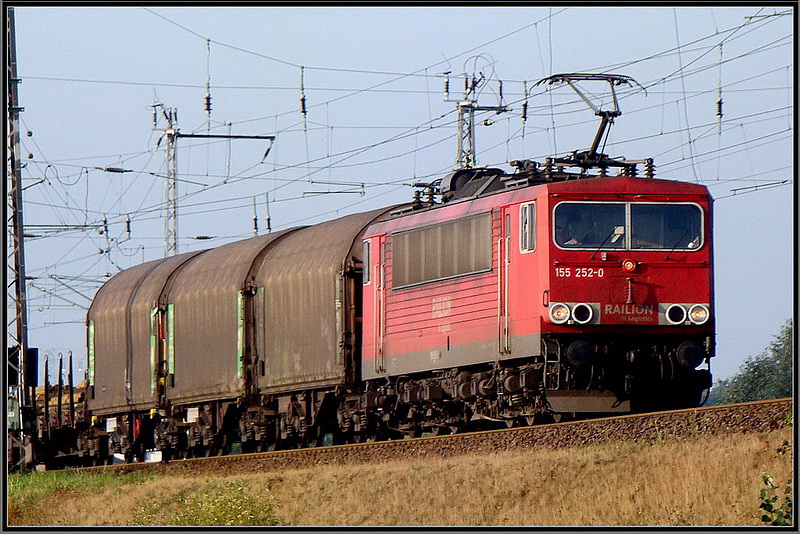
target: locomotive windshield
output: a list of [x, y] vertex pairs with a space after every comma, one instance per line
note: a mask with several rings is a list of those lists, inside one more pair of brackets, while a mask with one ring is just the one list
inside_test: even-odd
[[567, 249], [580, 249], [691, 250], [699, 248], [702, 243], [702, 212], [699, 206], [692, 204], [571, 202], [563, 202], [556, 206], [554, 214], [554, 240], [559, 247]]
[[632, 249], [666, 249], [670, 250], [693, 249], [700, 247], [701, 235], [701, 211], [698, 206], [690, 204], [669, 204], [631, 203]]
[[558, 245], [565, 248], [625, 248], [625, 242], [624, 238], [626, 225], [625, 204], [603, 203], [562, 203], [557, 206], [555, 212], [555, 238]]

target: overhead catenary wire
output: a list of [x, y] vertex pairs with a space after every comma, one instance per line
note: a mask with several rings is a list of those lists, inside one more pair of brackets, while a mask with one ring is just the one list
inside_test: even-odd
[[[364, 163], [367, 164], [383, 161], [387, 161], [392, 158], [402, 157], [408, 153], [404, 153], [375, 161], [371, 161]], [[654, 135], [627, 139], [620, 142], [627, 142], [644, 139], [648, 137], [653, 137], [657, 134], [652, 134]], [[160, 210], [160, 204], [158, 204], [153, 206], [150, 210], [138, 210], [141, 212], [150, 212]], [[286, 183], [292, 183], [301, 182], [303, 179], [293, 179], [289, 180], [281, 180]], [[763, 115], [763, 113], [759, 114], [753, 114], [737, 118], [731, 120], [740, 120], [749, 117], [759, 115]], [[447, 140], [447, 138], [442, 138], [433, 145]], [[319, 170], [328, 168], [328, 166], [318, 167]], [[210, 201], [205, 204], [212, 204], [219, 201]], [[671, 133], [676, 133], [682, 130], [675, 130]], [[662, 132], [668, 135], [669, 132]], [[286, 168], [291, 168], [291, 166], [286, 166]], [[768, 120], [767, 118], [762, 120]]]
[[[323, 168], [325, 168], [324, 166]], [[417, 128], [417, 130], [418, 130], [418, 129]]]
[[[326, 169], [330, 171], [332, 169], [349, 167], [350, 168], [354, 168], [362, 165], [366, 166], [380, 161], [384, 158], [374, 158], [362, 163], [360, 162], [347, 163], [341, 162], [334, 162], [330, 159], [335, 155], [327, 154], [325, 158], [319, 158], [318, 161], [327, 164], [318, 168], [322, 170]], [[311, 158], [306, 157], [306, 161], [301, 163], [300, 165], [292, 164], [281, 167], [276, 167], [276, 170], [288, 170], [304, 165], [308, 166], [308, 162]], [[419, 133], [425, 131], [425, 128], [420, 129], [418, 126], [415, 131], [409, 137], [413, 137], [416, 144], [419, 137]], [[251, 177], [248, 173], [247, 175], [241, 175], [241, 180], [257, 179], [260, 177], [255, 175]], [[689, 96], [702, 94], [704, 92], [694, 92], [690, 91], [684, 93]], [[301, 178], [287, 182], [281, 182], [284, 183], [300, 183], [303, 181], [301, 176]], [[83, 215], [89, 213], [88, 205], [84, 207], [88, 208], [77, 212]], [[688, 71], [688, 69], [684, 69], [680, 76], [686, 76], [691, 75]], [[69, 206], [72, 202], [69, 197], [64, 197], [67, 201], [62, 204]], [[266, 178], [275, 180], [274, 173], [271, 175], [262, 175]], [[120, 220], [125, 210], [120, 210], [117, 219]], [[514, 134], [507, 136], [506, 141], [514, 137]], [[590, 121], [576, 121], [576, 123], [587, 123]], [[632, 109], [629, 113], [631, 114], [637, 111]], [[112, 219], [111, 214], [109, 214], [109, 222]], [[322, 216], [320, 214], [312, 215], [316, 217]], [[514, 94], [506, 90], [506, 94]], [[145, 208], [144, 203], [140, 207]], [[70, 182], [74, 176], [69, 178]], [[62, 178], [67, 176], [62, 174]], [[417, 154], [416, 150], [413, 154]], [[339, 208], [343, 210], [347, 208]], [[96, 211], [99, 213], [99, 210], [93, 210]], [[82, 181], [82, 178], [78, 179]], [[124, 195], [120, 195], [121, 198]]]

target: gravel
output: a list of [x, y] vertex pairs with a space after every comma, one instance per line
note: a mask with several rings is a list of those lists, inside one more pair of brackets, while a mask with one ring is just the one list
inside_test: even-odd
[[103, 467], [128, 472], [145, 470], [168, 474], [184, 473], [189, 474], [223, 471], [232, 474], [258, 471], [265, 472], [332, 464], [353, 464], [376, 463], [399, 460], [449, 457], [459, 455], [478, 455], [522, 449], [558, 449], [624, 441], [652, 444], [659, 441], [689, 439], [710, 435], [730, 433], [760, 433], [772, 431], [792, 423], [793, 399], [774, 400], [694, 409], [568, 422], [554, 424], [462, 434], [295, 450], [182, 460], [156, 464], [132, 464]]

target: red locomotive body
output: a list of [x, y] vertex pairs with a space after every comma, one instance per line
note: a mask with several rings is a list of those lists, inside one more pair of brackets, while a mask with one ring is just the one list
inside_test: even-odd
[[[611, 412], [697, 405], [701, 391], [709, 386], [710, 371], [694, 369], [713, 355], [711, 201], [706, 187], [665, 180], [619, 176], [560, 181], [478, 195], [375, 224], [366, 231], [362, 375], [378, 391], [434, 405], [457, 399], [469, 410], [469, 416], [510, 422], [542, 412]], [[458, 417], [452, 414], [424, 422], [423, 426], [444, 425]]]

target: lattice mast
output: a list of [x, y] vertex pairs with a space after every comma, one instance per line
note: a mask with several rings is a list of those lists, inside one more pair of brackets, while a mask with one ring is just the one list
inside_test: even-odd
[[[232, 140], [238, 139], [265, 140], [270, 142], [262, 158], [262, 164], [267, 156], [275, 139], [273, 135], [234, 135], [190, 133], [181, 133], [178, 127], [178, 117], [176, 108], [167, 108], [161, 103], [157, 103], [152, 106], [153, 110], [153, 130], [158, 130], [159, 109], [167, 125], [162, 131], [162, 135], [159, 139], [160, 145], [162, 138], [165, 142], [165, 176], [163, 220], [164, 220], [164, 256], [168, 257], [178, 254], [178, 198], [176, 185], [178, 181], [186, 182], [197, 185], [205, 185], [185, 179], [181, 180], [177, 176], [177, 139], [183, 138], [219, 139]], [[211, 100], [209, 91], [206, 100], [206, 110], [210, 127]]]
[[[462, 98], [456, 101], [458, 117], [457, 122], [457, 152], [455, 164], [455, 169], [468, 169], [476, 166], [475, 118], [475, 111], [494, 111], [497, 115], [510, 110], [503, 104], [502, 81], [498, 81], [498, 98], [499, 102], [497, 106], [482, 106], [478, 104], [478, 98], [480, 91], [489, 81], [491, 74], [487, 76], [480, 72], [474, 73], [470, 76], [464, 75], [464, 88]], [[450, 70], [444, 73], [444, 100], [450, 102]], [[493, 124], [492, 119], [487, 119], [482, 122], [487, 126]], [[485, 59], [478, 55], [474, 60]]]
[[7, 51], [8, 87], [7, 114], [8, 126], [7, 149], [8, 216], [7, 225], [11, 247], [7, 262], [9, 277], [8, 289], [13, 288], [13, 292], [8, 293], [10, 299], [14, 304], [13, 315], [7, 326], [9, 348], [18, 347], [18, 359], [9, 362], [10, 366], [16, 368], [18, 379], [17, 395], [20, 406], [31, 406], [31, 396], [29, 389], [37, 384], [27, 384], [25, 369], [28, 346], [28, 325], [25, 265], [21, 170], [19, 162], [19, 120], [18, 115], [23, 109], [18, 104], [18, 86], [21, 81], [17, 76], [15, 37], [14, 8], [8, 7], [7, 12]]
[[164, 258], [178, 254], [177, 192], [176, 182], [177, 172], [177, 165], [176, 142], [178, 132], [177, 125], [178, 121], [177, 109], [164, 107], [160, 102], [153, 106], [153, 129], [157, 130], [159, 109], [166, 122], [161, 139], [165, 140], [165, 155], [164, 200], [162, 215], [164, 223]]

